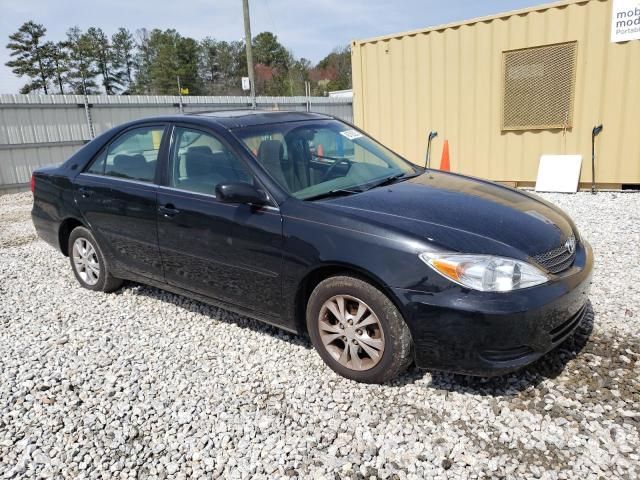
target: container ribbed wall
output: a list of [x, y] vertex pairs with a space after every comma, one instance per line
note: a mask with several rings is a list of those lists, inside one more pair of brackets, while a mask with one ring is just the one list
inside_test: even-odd
[[[353, 42], [352, 51], [354, 94], [354, 112], [356, 124], [415, 163], [422, 164], [425, 156], [427, 135], [431, 129], [439, 132], [433, 144], [432, 165], [438, 167], [444, 139], [450, 140], [451, 170], [500, 181], [534, 182], [536, 178], [540, 154], [583, 154], [582, 182], [591, 182], [591, 129], [602, 122], [605, 128], [597, 140], [596, 180], [600, 183], [640, 183], [640, 40], [622, 43], [609, 43], [612, 1], [606, 0], [577, 1], [573, 0], [461, 23]], [[564, 42], [578, 41], [572, 127], [566, 130], [560, 129], [517, 131], [501, 131], [503, 85], [502, 81], [503, 51]]]

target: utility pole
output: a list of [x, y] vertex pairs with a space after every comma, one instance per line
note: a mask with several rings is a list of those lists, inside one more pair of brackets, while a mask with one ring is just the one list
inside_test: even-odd
[[184, 113], [183, 110], [182, 93], [182, 90], [180, 82], [180, 78], [178, 74], [177, 78], [177, 82], [179, 99], [179, 111], [181, 114]]
[[252, 39], [250, 25], [250, 17], [248, 0], [243, 0], [243, 11], [244, 19], [245, 37], [246, 53], [248, 74], [250, 83], [250, 92], [252, 108], [256, 109], [254, 78], [254, 73], [252, 51]]

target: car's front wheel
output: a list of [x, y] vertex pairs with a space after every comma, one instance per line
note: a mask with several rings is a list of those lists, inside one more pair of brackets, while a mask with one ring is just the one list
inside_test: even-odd
[[347, 378], [366, 383], [383, 383], [394, 378], [408, 367], [412, 359], [412, 345], [410, 332], [399, 311], [386, 295], [368, 282], [349, 276], [333, 276], [319, 283], [309, 298], [306, 315], [308, 333], [314, 346], [327, 365], [337, 373]]
[[77, 227], [71, 233], [69, 238], [68, 249], [71, 265], [75, 276], [79, 283], [85, 288], [97, 291], [110, 292], [119, 288], [122, 284], [122, 280], [116, 278], [111, 275], [103, 254], [98, 245], [91, 231], [83, 227]]

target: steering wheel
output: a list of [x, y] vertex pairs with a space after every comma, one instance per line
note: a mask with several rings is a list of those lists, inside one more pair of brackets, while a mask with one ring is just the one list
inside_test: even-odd
[[337, 159], [334, 164], [329, 167], [325, 173], [322, 179], [322, 181], [326, 181], [326, 180], [330, 179], [331, 174], [335, 171], [338, 166], [342, 164], [346, 164], [347, 165], [347, 169], [345, 173], [345, 175], [347, 174], [350, 169], [353, 163], [353, 162], [345, 158], [341, 158], [343, 159]]

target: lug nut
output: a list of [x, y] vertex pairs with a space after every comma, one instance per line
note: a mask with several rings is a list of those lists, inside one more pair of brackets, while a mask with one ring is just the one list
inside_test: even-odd
[[358, 342], [354, 339], [353, 338], [352, 342], [355, 346], [357, 343]]
[[361, 336], [363, 333], [364, 332], [360, 329], [359, 328], [356, 332], [358, 336], [359, 335]]

